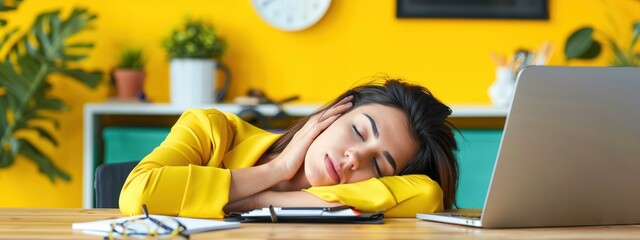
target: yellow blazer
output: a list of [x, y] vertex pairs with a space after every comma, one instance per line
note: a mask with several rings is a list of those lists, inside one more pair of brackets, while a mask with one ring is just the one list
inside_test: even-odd
[[[224, 218], [223, 206], [227, 205], [231, 178], [230, 169], [252, 167], [262, 155], [281, 135], [272, 133], [253, 126], [235, 115], [214, 110], [189, 109], [183, 113], [164, 141], [138, 164], [129, 175], [122, 189], [119, 201], [120, 211], [126, 215], [141, 214], [141, 206], [144, 202], [158, 214], [206, 218]], [[370, 179], [356, 183], [330, 186], [314, 187], [304, 190], [326, 201], [343, 203], [364, 211], [379, 211], [384, 210], [387, 217], [415, 217], [416, 212], [431, 212], [443, 210], [443, 192], [436, 182], [423, 175], [404, 175]]]

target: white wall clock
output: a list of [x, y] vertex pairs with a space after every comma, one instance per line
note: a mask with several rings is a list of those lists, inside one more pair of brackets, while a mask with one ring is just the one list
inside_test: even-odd
[[261, 17], [264, 20], [273, 27], [286, 31], [298, 31], [308, 28], [316, 23], [324, 16], [328, 9], [331, 2], [331, 0], [251, 0], [254, 6]]

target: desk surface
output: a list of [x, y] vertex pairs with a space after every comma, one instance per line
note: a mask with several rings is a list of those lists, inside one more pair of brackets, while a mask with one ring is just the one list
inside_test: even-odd
[[[422, 221], [415, 219], [386, 219], [384, 224], [363, 225], [357, 224], [262, 224], [255, 223], [244, 224], [238, 229], [226, 230], [194, 234], [190, 239], [428, 239], [467, 239], [471, 238], [488, 239], [638, 239], [640, 235], [640, 225], [555, 228], [505, 229], [482, 229]], [[0, 208], [0, 239], [101, 239], [100, 237], [72, 231], [71, 224], [77, 222], [91, 221], [123, 217], [117, 209], [54, 209]]]

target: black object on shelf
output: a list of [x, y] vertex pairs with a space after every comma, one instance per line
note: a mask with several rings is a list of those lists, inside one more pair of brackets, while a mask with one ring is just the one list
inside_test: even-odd
[[[243, 108], [238, 114], [239, 117], [253, 125], [265, 129], [281, 129], [286, 128], [287, 125], [292, 122], [293, 117], [286, 113], [282, 106], [284, 104], [288, 102], [294, 101], [299, 99], [299, 96], [293, 96], [277, 101], [275, 101], [268, 97], [261, 91], [257, 89], [251, 89], [247, 95], [251, 97], [255, 97], [259, 99], [259, 105], [249, 105], [243, 106]], [[257, 106], [262, 104], [271, 104], [277, 107], [278, 111], [275, 115], [271, 116], [266, 116], [257, 110]]]

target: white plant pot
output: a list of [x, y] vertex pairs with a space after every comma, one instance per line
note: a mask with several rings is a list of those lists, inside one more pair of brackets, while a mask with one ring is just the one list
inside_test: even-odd
[[172, 105], [189, 106], [203, 104], [214, 103], [216, 98], [215, 94], [214, 86], [216, 86], [215, 72], [217, 63], [215, 60], [207, 59], [172, 59], [170, 63], [170, 97]]
[[493, 105], [497, 107], [504, 108], [509, 107], [512, 101], [514, 93], [515, 87], [515, 77], [514, 73], [512, 69], [507, 67], [498, 67], [496, 70], [496, 78], [492, 85], [489, 87], [488, 92], [491, 101]]

